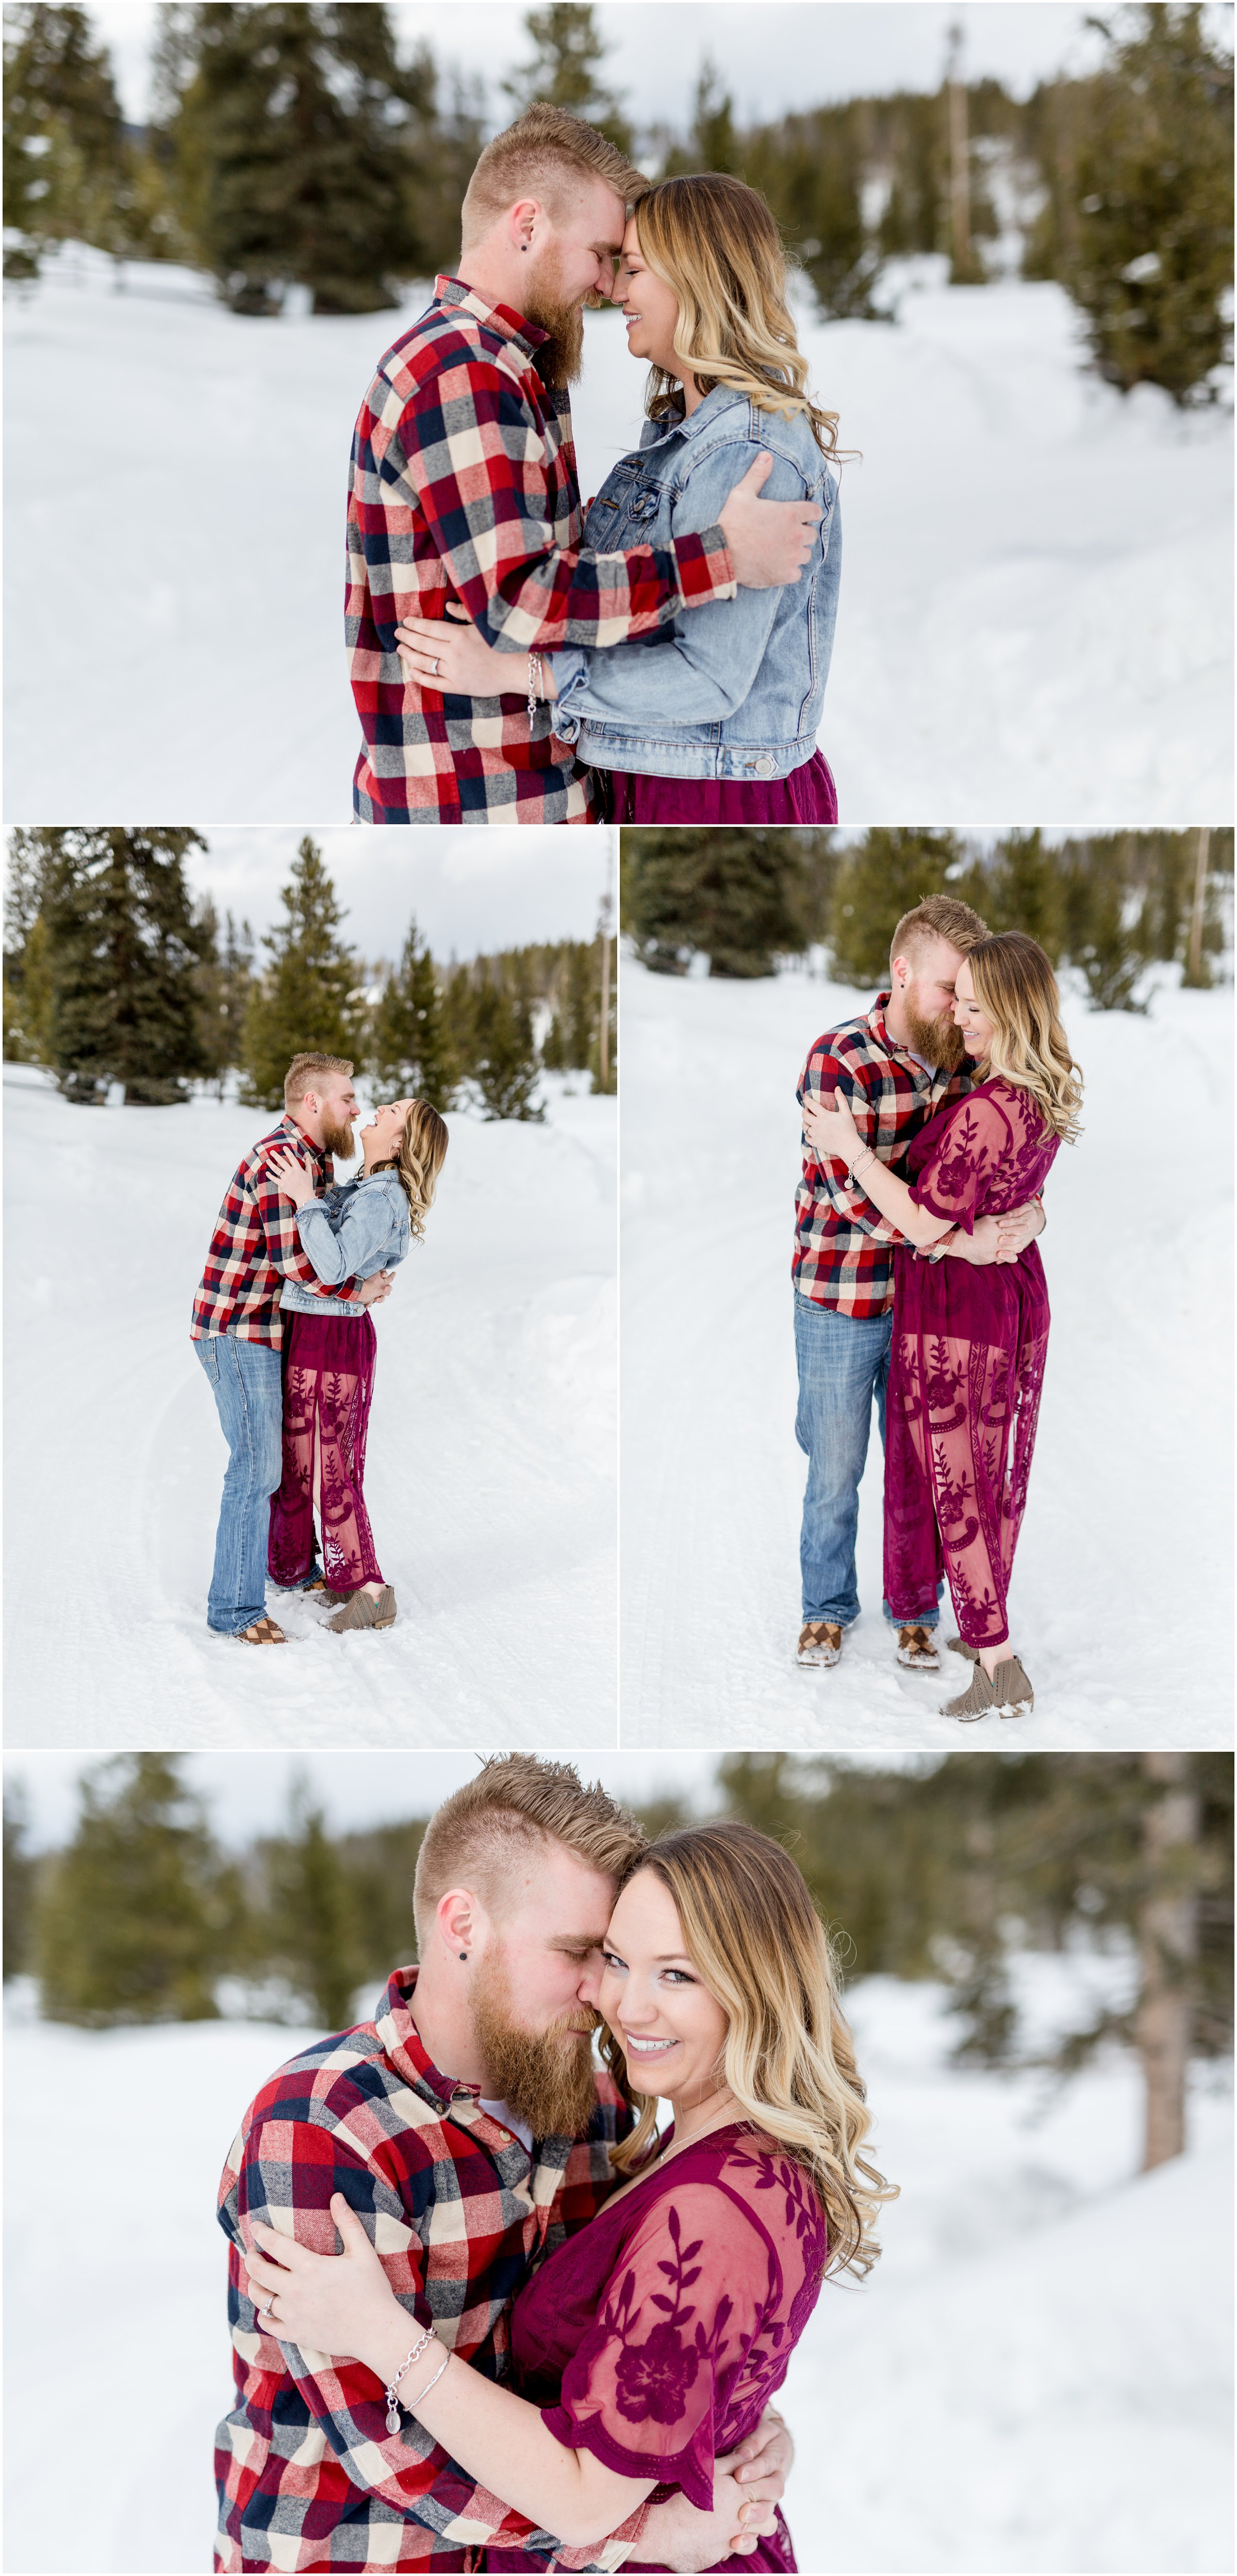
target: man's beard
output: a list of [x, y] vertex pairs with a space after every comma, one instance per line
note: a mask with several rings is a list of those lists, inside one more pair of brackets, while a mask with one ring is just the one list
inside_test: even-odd
[[544, 382], [551, 388], [569, 386], [578, 381], [582, 370], [584, 323], [582, 304], [564, 302], [558, 282], [558, 262], [551, 268], [543, 267], [531, 282], [522, 306], [524, 317], [548, 335], [536, 353], [536, 364]]
[[961, 1064], [965, 1052], [961, 1031], [951, 1014], [938, 1019], [929, 1019], [921, 1016], [906, 992], [903, 997], [903, 1013], [908, 1033], [907, 1043], [912, 1053], [937, 1069], [952, 1072]]
[[[554, 2135], [574, 2136], [585, 2130], [597, 2106], [590, 2034], [600, 2025], [598, 2017], [580, 2005], [541, 2034], [528, 2033], [514, 2021], [504, 1962], [500, 1954], [481, 1964], [474, 1984], [472, 2002], [475, 2032], [493, 2092], [490, 2098], [500, 2100], [541, 2139]], [[577, 2029], [580, 2037], [567, 2041], [558, 2034]]]
[[339, 1124], [324, 1113], [322, 1117], [322, 1139], [323, 1149], [329, 1156], [351, 1161], [354, 1154], [354, 1135], [351, 1123]]

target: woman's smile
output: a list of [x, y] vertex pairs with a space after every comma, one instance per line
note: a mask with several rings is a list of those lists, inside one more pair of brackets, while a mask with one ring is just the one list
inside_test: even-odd
[[644, 2057], [663, 2056], [681, 2044], [676, 2038], [656, 2035], [640, 2037], [624, 2029], [622, 2033], [622, 2042], [625, 2050]]

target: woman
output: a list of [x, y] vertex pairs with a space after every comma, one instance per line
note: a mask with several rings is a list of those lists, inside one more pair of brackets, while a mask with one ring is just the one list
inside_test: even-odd
[[[780, 1846], [745, 1824], [729, 1821], [666, 1834], [645, 1853], [619, 1895], [604, 1944], [599, 2003], [614, 2071], [644, 2103], [632, 2134], [612, 2155], [623, 2180], [597, 2217], [548, 2256], [518, 2294], [511, 2313], [512, 2380], [501, 2388], [445, 2349], [427, 2318], [400, 2305], [364, 2230], [339, 2195], [330, 2204], [344, 2244], [341, 2258], [318, 2256], [255, 2224], [260, 2252], [249, 2260], [251, 2294], [279, 2339], [359, 2358], [387, 2386], [389, 2432], [404, 2408], [475, 2479], [571, 2547], [599, 2543], [661, 2485], [710, 2511], [714, 2460], [747, 2435], [780, 2385], [829, 2269], [865, 2273], [876, 2256], [871, 2232], [878, 2204], [893, 2194], [860, 2152], [871, 2121], [836, 1995], [828, 1946], [801, 1874]], [[789, 2535], [779, 2513], [755, 2550], [710, 2564], [794, 2569]], [[674, 2127], [660, 2140], [654, 2130], [658, 2095], [673, 2104]], [[519, 2568], [522, 2558], [492, 2549], [487, 2567]]]
[[970, 1091], [923, 1127], [906, 1156], [909, 1184], [888, 1170], [861, 1136], [841, 1090], [832, 1109], [809, 1102], [803, 1122], [812, 1147], [840, 1161], [911, 1248], [898, 1250], [886, 1417], [885, 1494], [885, 1597], [895, 1622], [912, 1625], [935, 1606], [941, 1574], [946, 1572], [961, 1634], [949, 1643], [976, 1666], [969, 1687], [942, 1711], [964, 1721], [1031, 1713], [1034, 1691], [1010, 1640], [1006, 1599], [1027, 1490], [1049, 1329], [1048, 1295], [1037, 1244], [982, 1268], [939, 1257], [957, 1226], [970, 1233], [978, 1216], [1018, 1208], [1040, 1192], [1062, 1140], [1076, 1141], [1082, 1083], [1060, 1020], [1057, 982], [1045, 951], [1021, 932], [985, 938], [964, 958], [956, 977], [954, 1015], [978, 1076]]
[[[774, 458], [763, 496], [773, 500], [809, 498], [823, 511], [812, 559], [796, 585], [744, 590], [608, 651], [569, 646], [527, 662], [530, 714], [538, 695], [558, 702], [553, 729], [593, 770], [611, 774], [613, 820], [630, 823], [834, 823], [838, 816], [833, 780], [816, 743], [831, 652], [840, 570], [838, 488], [826, 465], [836, 450], [836, 416], [812, 403], [787, 301], [784, 255], [774, 220], [759, 193], [733, 177], [711, 175], [665, 179], [647, 192], [628, 224], [612, 299], [621, 301], [631, 353], [651, 365], [642, 446], [614, 469], [586, 514], [585, 543], [603, 555], [709, 528], [760, 449]], [[449, 693], [493, 697], [512, 692], [512, 655], [491, 649], [468, 624], [454, 635], [438, 621], [412, 617], [396, 629], [408, 679]]]
[[[394, 1625], [397, 1603], [378, 1566], [363, 1492], [366, 1440], [376, 1357], [376, 1332], [371, 1316], [346, 1300], [323, 1297], [291, 1279], [284, 1284], [283, 1475], [272, 1502], [267, 1564], [271, 1580], [284, 1588], [301, 1585], [313, 1562], [313, 1505], [319, 1509], [327, 1599], [341, 1606], [327, 1624], [334, 1633]], [[271, 1156], [269, 1168], [297, 1210], [300, 1244], [321, 1281], [336, 1285], [401, 1263], [413, 1238], [421, 1239], [449, 1139], [443, 1118], [424, 1101], [400, 1101], [378, 1109], [362, 1131], [363, 1173], [316, 1198], [312, 1177], [291, 1147]]]

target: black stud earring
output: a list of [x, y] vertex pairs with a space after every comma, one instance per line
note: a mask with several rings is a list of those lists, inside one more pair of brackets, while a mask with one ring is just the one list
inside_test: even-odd
[[461, 1951], [458, 1955], [461, 1962], [466, 1962], [467, 1955], [466, 1951]]

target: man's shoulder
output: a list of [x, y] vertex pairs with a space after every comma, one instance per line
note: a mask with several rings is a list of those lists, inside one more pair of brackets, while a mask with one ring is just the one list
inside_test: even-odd
[[877, 1065], [886, 1058], [887, 1050], [880, 1042], [873, 1025], [873, 1013], [866, 1011], [819, 1034], [809, 1051], [808, 1063], [819, 1057], [828, 1057], [845, 1062], [857, 1071], [866, 1065]]
[[415, 2162], [415, 2134], [424, 2132], [427, 2161], [437, 2153], [431, 2134], [441, 2131], [442, 2112], [416, 2092], [387, 2055], [375, 2024], [365, 2023], [311, 2044], [277, 2069], [256, 2094], [243, 2117], [236, 2145], [241, 2158], [261, 2154], [264, 2132], [295, 2126], [322, 2131], [345, 2131], [350, 2149], [365, 2158], [398, 2135], [406, 2137]]
[[385, 352], [379, 362], [370, 396], [370, 409], [380, 410], [392, 393], [404, 407], [417, 403], [444, 373], [465, 370], [479, 382], [502, 379], [507, 386], [518, 383], [523, 363], [503, 335], [462, 306], [434, 304]]

